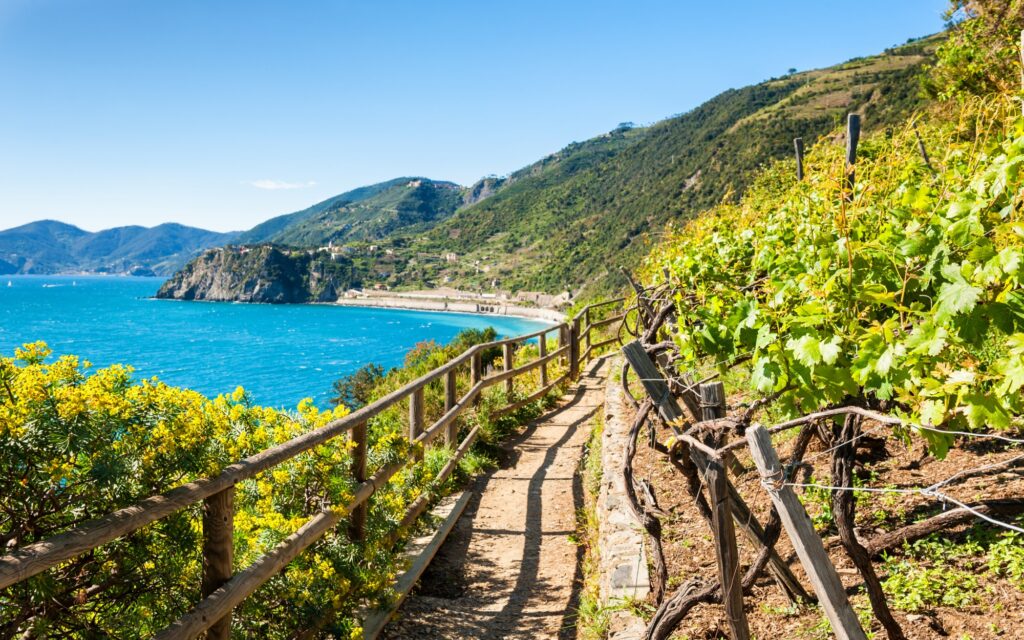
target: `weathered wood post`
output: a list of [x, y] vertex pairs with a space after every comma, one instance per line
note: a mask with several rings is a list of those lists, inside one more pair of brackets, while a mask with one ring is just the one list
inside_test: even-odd
[[725, 417], [726, 409], [725, 403], [724, 384], [721, 382], [709, 382], [698, 386], [701, 402], [702, 420], [712, 420]]
[[915, 123], [913, 126], [913, 130], [915, 134], [918, 146], [918, 150], [926, 166], [931, 170], [933, 170], [923, 139]]
[[804, 150], [804, 144], [802, 138], [799, 137], [794, 139], [794, 143], [796, 164], [796, 175], [798, 181], [802, 181], [804, 174], [803, 162]]
[[[354, 479], [357, 484], [364, 482], [367, 476], [367, 425], [364, 421], [352, 427], [351, 437], [355, 446], [352, 451], [351, 470]], [[368, 506], [366, 500], [351, 512], [349, 523], [349, 538], [357, 543], [364, 540]]]
[[[665, 422], [672, 424], [685, 419], [683, 412], [669, 391], [668, 384], [647, 354], [639, 341], [634, 341], [624, 345], [622, 353], [642, 383], [649, 396], [656, 401], [659, 414]], [[752, 544], [759, 550], [765, 547], [765, 532], [735, 487], [728, 485], [733, 509], [733, 516], [736, 524]], [[786, 564], [773, 548], [770, 552], [769, 567], [771, 573], [792, 603], [809, 600], [809, 595]], [[691, 457], [699, 469], [705, 469], [707, 463], [702, 452], [695, 448], [691, 448]]]
[[[424, 389], [421, 387], [411, 393], [409, 397], [409, 438], [410, 442], [415, 441], [423, 431], [424, 423]], [[413, 460], [422, 460], [422, 452], [414, 452]]]
[[589, 355], [592, 345], [592, 332], [591, 311], [589, 306], [584, 310], [585, 338], [585, 348], [583, 352]]
[[580, 335], [580, 322], [579, 318], [574, 318], [571, 323], [569, 334], [569, 379], [576, 380], [579, 375], [579, 367], [580, 345], [579, 341]]
[[[456, 368], [452, 367], [446, 374], [444, 380], [444, 391], [445, 399], [444, 412], [447, 413], [453, 409], [457, 402], [457, 383]], [[446, 434], [446, 444], [455, 447], [458, 441], [458, 419], [453, 419], [447, 429]]]
[[[546, 333], [539, 335], [538, 354], [540, 359], [544, 359], [547, 355], [547, 334]], [[540, 366], [540, 384], [541, 388], [545, 388], [548, 384], [548, 366], [546, 362]]]
[[[723, 592], [723, 601], [733, 640], [747, 640], [750, 636], [749, 626], [743, 608], [742, 584], [738, 549], [733, 521], [733, 508], [729, 491], [727, 474], [723, 458], [708, 456], [704, 468], [705, 481], [709, 489], [719, 577]], [[721, 381], [699, 385], [703, 420], [714, 420], [726, 416], [724, 385]], [[704, 442], [713, 448], [719, 445], [719, 437], [712, 435]]]
[[[481, 382], [483, 376], [482, 355], [478, 349], [471, 358], [471, 387], [474, 387]], [[480, 401], [480, 395], [479, 393], [474, 396], [472, 401], [474, 406], [478, 405]]]
[[772, 445], [769, 433], [761, 425], [753, 425], [746, 433], [752, 456], [761, 475], [764, 486], [777, 509], [798, 556], [810, 579], [814, 590], [838, 640], [866, 640], [866, 636], [853, 609], [850, 604], [845, 590], [810, 519], [792, 488], [785, 484], [783, 472], [777, 453]]
[[[503, 346], [503, 369], [506, 373], [514, 368], [514, 357], [515, 345], [510, 342], [506, 342]], [[514, 380], [511, 376], [504, 381], [507, 401], [511, 403], [511, 399], [514, 389]]]
[[[233, 543], [234, 487], [230, 487], [203, 500], [203, 569], [201, 593], [204, 598], [211, 594], [233, 576]], [[212, 640], [226, 640], [230, 637], [231, 625], [231, 614], [215, 622], [209, 629], [206, 637]]]
[[[559, 349], [566, 347], [569, 343], [569, 328], [568, 324], [564, 323], [558, 326], [558, 345]], [[568, 371], [570, 358], [569, 354], [569, 350], [566, 350], [561, 357], [562, 362]]]
[[856, 155], [861, 126], [860, 115], [852, 113], [848, 115], [846, 145], [846, 158], [845, 171], [844, 198], [847, 202], [852, 201], [854, 193], [855, 181], [855, 169]]

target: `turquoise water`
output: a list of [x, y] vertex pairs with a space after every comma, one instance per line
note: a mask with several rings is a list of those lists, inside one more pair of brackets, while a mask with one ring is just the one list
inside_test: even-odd
[[0, 276], [0, 353], [11, 355], [15, 347], [38, 339], [48, 342], [56, 354], [73, 353], [101, 366], [117, 363], [132, 364], [138, 377], [156, 376], [170, 384], [192, 388], [210, 396], [232, 392], [239, 384], [248, 390], [257, 404], [293, 408], [303, 397], [312, 397], [319, 406], [327, 406], [332, 382], [371, 361], [389, 367], [401, 364], [406, 352], [422, 340], [450, 341], [461, 329], [492, 326], [503, 336], [520, 335], [544, 326], [536, 322], [516, 318], [314, 305], [269, 305], [151, 300], [163, 279], [156, 278], [81, 276]]

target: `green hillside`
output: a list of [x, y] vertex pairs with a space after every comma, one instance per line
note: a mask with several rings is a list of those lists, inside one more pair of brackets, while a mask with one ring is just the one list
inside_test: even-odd
[[402, 177], [344, 193], [300, 211], [271, 219], [240, 235], [237, 242], [250, 244], [266, 242], [297, 246], [321, 246], [329, 243], [342, 244], [355, 241], [380, 239], [394, 233], [419, 229], [448, 217], [463, 203], [462, 187], [453, 183], [414, 177]]
[[[487, 178], [468, 188], [422, 178], [403, 177], [345, 193], [298, 212], [276, 217], [237, 237], [236, 244], [270, 243], [294, 247], [351, 246], [344, 251], [353, 259], [355, 280], [398, 288], [420, 288], [446, 285], [473, 290], [531, 290], [559, 293], [567, 289], [584, 297], [608, 292], [624, 285], [617, 268], [635, 266], [670, 222], [687, 219], [723, 200], [735, 201], [765, 163], [792, 155], [793, 139], [801, 136], [809, 148], [852, 111], [862, 113], [868, 132], [895, 124], [922, 104], [921, 69], [931, 58], [941, 38], [933, 37], [825, 69], [796, 73], [720, 94], [691, 111], [643, 128], [623, 125], [604, 135], [572, 144], [508, 176]], [[389, 250], [374, 252], [369, 243]]]
[[[933, 38], [825, 69], [799, 73], [723, 93], [691, 111], [645, 128], [622, 128], [565, 149], [511, 175], [490, 197], [465, 208], [421, 238], [396, 238], [396, 246], [406, 246], [405, 255], [420, 257], [414, 263], [387, 273], [393, 286], [423, 286], [447, 280], [458, 286], [489, 288], [495, 278], [500, 288], [557, 291], [570, 287], [596, 293], [619, 285], [617, 266], [634, 264], [667, 222], [687, 217], [726, 198], [735, 199], [763, 163], [792, 153], [793, 137], [803, 137], [808, 146], [831, 130], [850, 110], [862, 113], [868, 129], [878, 129], [895, 122], [921, 104], [918, 75], [939, 40]], [[459, 254], [457, 263], [439, 259], [448, 252]]]

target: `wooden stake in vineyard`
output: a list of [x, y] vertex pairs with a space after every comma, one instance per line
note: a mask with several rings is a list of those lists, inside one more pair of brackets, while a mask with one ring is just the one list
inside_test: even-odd
[[843, 197], [846, 202], [852, 201], [854, 196], [855, 181], [855, 167], [857, 147], [859, 140], [861, 126], [860, 115], [852, 113], [848, 115], [846, 145], [845, 178], [844, 193]]
[[[733, 640], [749, 640], [750, 631], [743, 607], [740, 561], [732, 515], [733, 510], [729, 491], [726, 467], [721, 456], [708, 457], [704, 472], [705, 480], [708, 485], [719, 576], [727, 618]], [[699, 390], [701, 399], [702, 417], [707, 421], [726, 417], [724, 383], [714, 382], [700, 385]], [[722, 434], [710, 431], [704, 443], [716, 449], [720, 443]]]
[[808, 574], [823, 610], [838, 640], [866, 640], [866, 635], [861, 627], [856, 613], [850, 604], [844, 588], [823, 546], [822, 542], [798, 497], [784, 481], [783, 470], [768, 433], [761, 425], [753, 425], [746, 433], [752, 457], [762, 477], [762, 481], [778, 511], [799, 558]]
[[803, 164], [804, 146], [802, 138], [799, 137], [794, 139], [794, 144], [796, 164], [796, 176], [798, 182], [803, 180], [804, 174]]

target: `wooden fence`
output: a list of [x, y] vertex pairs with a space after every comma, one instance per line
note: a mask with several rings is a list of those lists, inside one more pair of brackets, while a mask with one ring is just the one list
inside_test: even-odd
[[[621, 341], [617, 331], [601, 340], [596, 331], [623, 321], [626, 314], [613, 305], [622, 305], [623, 297], [586, 306], [570, 320], [526, 335], [473, 346], [452, 360], [378, 400], [324, 426], [227, 466], [219, 475], [187, 483], [38, 542], [32, 543], [0, 558], [0, 589], [9, 587], [201, 501], [203, 505], [203, 556], [202, 601], [155, 637], [163, 639], [195, 637], [207, 631], [207, 637], [221, 639], [229, 637], [233, 609], [348, 515], [348, 534], [355, 540], [363, 539], [368, 501], [389, 479], [408, 464], [418, 464], [422, 458], [414, 453], [443, 434], [455, 452], [438, 476], [438, 482], [448, 477], [479, 435], [479, 427], [474, 427], [459, 443], [456, 419], [477, 401], [484, 389], [504, 381], [510, 400], [515, 378], [540, 368], [540, 386], [534, 393], [491, 412], [492, 418], [509, 413], [539, 399], [564, 382], [577, 379], [582, 365], [591, 359], [599, 348]], [[322, 510], [268, 553], [237, 573], [233, 571], [233, 522], [235, 485], [345, 433], [355, 442], [351, 471], [357, 483], [351, 502]], [[408, 402], [410, 443], [414, 445], [410, 459], [367, 471], [367, 422], [394, 405]], [[441, 380], [444, 386], [444, 413], [430, 425], [425, 424], [424, 397], [427, 384]], [[389, 543], [397, 542], [398, 532], [415, 522], [435, 497], [426, 492], [409, 506], [399, 529], [390, 536]], [[500, 346], [504, 357], [502, 370], [485, 376], [482, 360], [484, 350]], [[516, 368], [513, 361], [516, 347], [538, 340], [538, 357]], [[459, 369], [469, 367], [470, 388], [462, 397], [457, 397], [456, 381]], [[549, 381], [548, 366], [557, 358], [566, 364], [566, 374]], [[548, 353], [548, 336], [557, 332], [558, 347]]]

